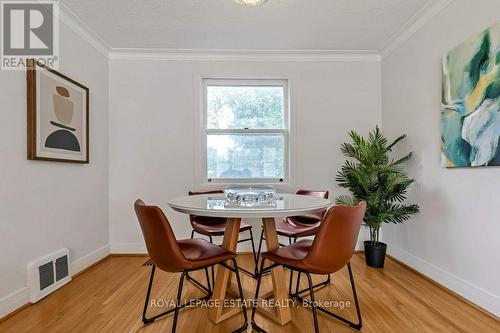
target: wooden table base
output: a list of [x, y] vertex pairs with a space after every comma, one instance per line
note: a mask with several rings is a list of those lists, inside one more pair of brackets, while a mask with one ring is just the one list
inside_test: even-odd
[[[226, 298], [226, 293], [228, 285], [230, 281], [231, 272], [218, 264], [217, 268], [215, 285], [212, 297], [215, 305], [209, 309], [209, 317], [212, 322], [219, 323], [228, 318], [239, 313], [235, 310], [230, 310], [226, 313], [224, 313], [224, 301]], [[239, 231], [241, 222], [241, 218], [231, 218], [227, 220], [222, 247], [232, 252], [236, 252], [238, 241]], [[219, 306], [214, 306], [218, 304]]]
[[[273, 288], [274, 300], [275, 304], [284, 305], [260, 310], [259, 311], [283, 326], [291, 320], [291, 313], [288, 304], [288, 293], [286, 289], [286, 282], [282, 266], [274, 268], [271, 273]], [[234, 316], [240, 312], [240, 308], [229, 309], [225, 311], [223, 306], [226, 295], [231, 293], [231, 272], [223, 267], [218, 265], [215, 286], [212, 298], [215, 304], [219, 304], [221, 306], [215, 306], [209, 309], [209, 317], [212, 322], [219, 323], [230, 317]], [[236, 252], [238, 242], [239, 230], [241, 222], [241, 218], [231, 218], [227, 220], [222, 247], [232, 252]], [[262, 221], [265, 234], [267, 249], [272, 250], [277, 249], [279, 246], [274, 218], [263, 218]]]
[[[267, 309], [272, 312], [274, 311], [275, 315], [268, 316], [283, 326], [291, 320], [291, 312], [288, 306], [288, 292], [286, 288], [286, 282], [282, 265], [271, 270], [271, 275], [274, 293], [274, 297], [275, 303], [279, 305], [273, 308]], [[279, 245], [274, 218], [263, 218], [262, 221], [264, 229], [267, 249], [268, 251], [278, 249]]]

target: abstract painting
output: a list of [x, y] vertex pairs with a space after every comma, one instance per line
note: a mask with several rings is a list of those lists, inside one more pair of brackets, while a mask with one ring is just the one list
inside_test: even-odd
[[500, 147], [499, 143], [500, 133], [500, 22], [475, 37], [471, 38], [445, 55], [443, 59], [443, 81], [441, 123], [442, 150], [442, 167], [465, 167], [500, 166]]
[[89, 89], [81, 84], [54, 70], [34, 61], [30, 61], [27, 72], [28, 138], [28, 160], [44, 160], [83, 163], [89, 163]]

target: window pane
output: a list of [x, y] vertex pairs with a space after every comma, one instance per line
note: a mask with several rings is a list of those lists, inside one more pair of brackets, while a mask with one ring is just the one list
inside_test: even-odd
[[284, 88], [281, 86], [207, 86], [207, 128], [212, 129], [241, 129], [245, 128], [256, 129], [280, 129], [284, 128]]
[[256, 135], [207, 135], [207, 178], [284, 178], [284, 138], [282, 134], [265, 135], [260, 134]]

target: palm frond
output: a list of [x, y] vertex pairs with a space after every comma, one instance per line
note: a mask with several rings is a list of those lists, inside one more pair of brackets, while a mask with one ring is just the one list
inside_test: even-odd
[[406, 135], [402, 135], [400, 136], [393, 141], [387, 148], [390, 152], [394, 146], [395, 146], [401, 141], [406, 138]]
[[397, 165], [402, 164], [410, 160], [413, 156], [413, 152], [410, 152], [409, 154], [397, 160], [392, 162], [391, 165]]
[[396, 204], [388, 207], [384, 214], [386, 215], [384, 221], [386, 222], [398, 224], [398, 223], [402, 223], [410, 219], [412, 215], [416, 214], [420, 212], [419, 206], [415, 205], [406, 205]]
[[335, 201], [335, 205], [355, 206], [359, 204], [359, 200], [347, 195], [342, 195], [338, 197], [337, 197]]
[[413, 215], [419, 213], [419, 205], [411, 204], [404, 204], [408, 190], [415, 180], [409, 177], [404, 168], [405, 163], [413, 157], [413, 153], [409, 153], [402, 157], [395, 159], [390, 156], [394, 147], [407, 136], [403, 135], [400, 136], [390, 143], [377, 126], [374, 130], [370, 132], [366, 139], [354, 131], [348, 132], [352, 142], [342, 144], [341, 149], [342, 153], [348, 158], [343, 165], [335, 178], [339, 186], [348, 189], [353, 196], [343, 195], [338, 197], [335, 203], [343, 205], [355, 205], [364, 200], [368, 203], [364, 220], [372, 229], [377, 230], [382, 222], [393, 223], [401, 223], [407, 221]]

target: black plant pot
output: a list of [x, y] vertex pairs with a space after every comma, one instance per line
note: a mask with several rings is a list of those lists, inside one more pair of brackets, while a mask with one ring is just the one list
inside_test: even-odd
[[384, 266], [385, 257], [387, 246], [385, 243], [380, 242], [375, 245], [370, 241], [364, 241], [365, 259], [366, 264], [371, 267], [378, 268], [383, 268]]

